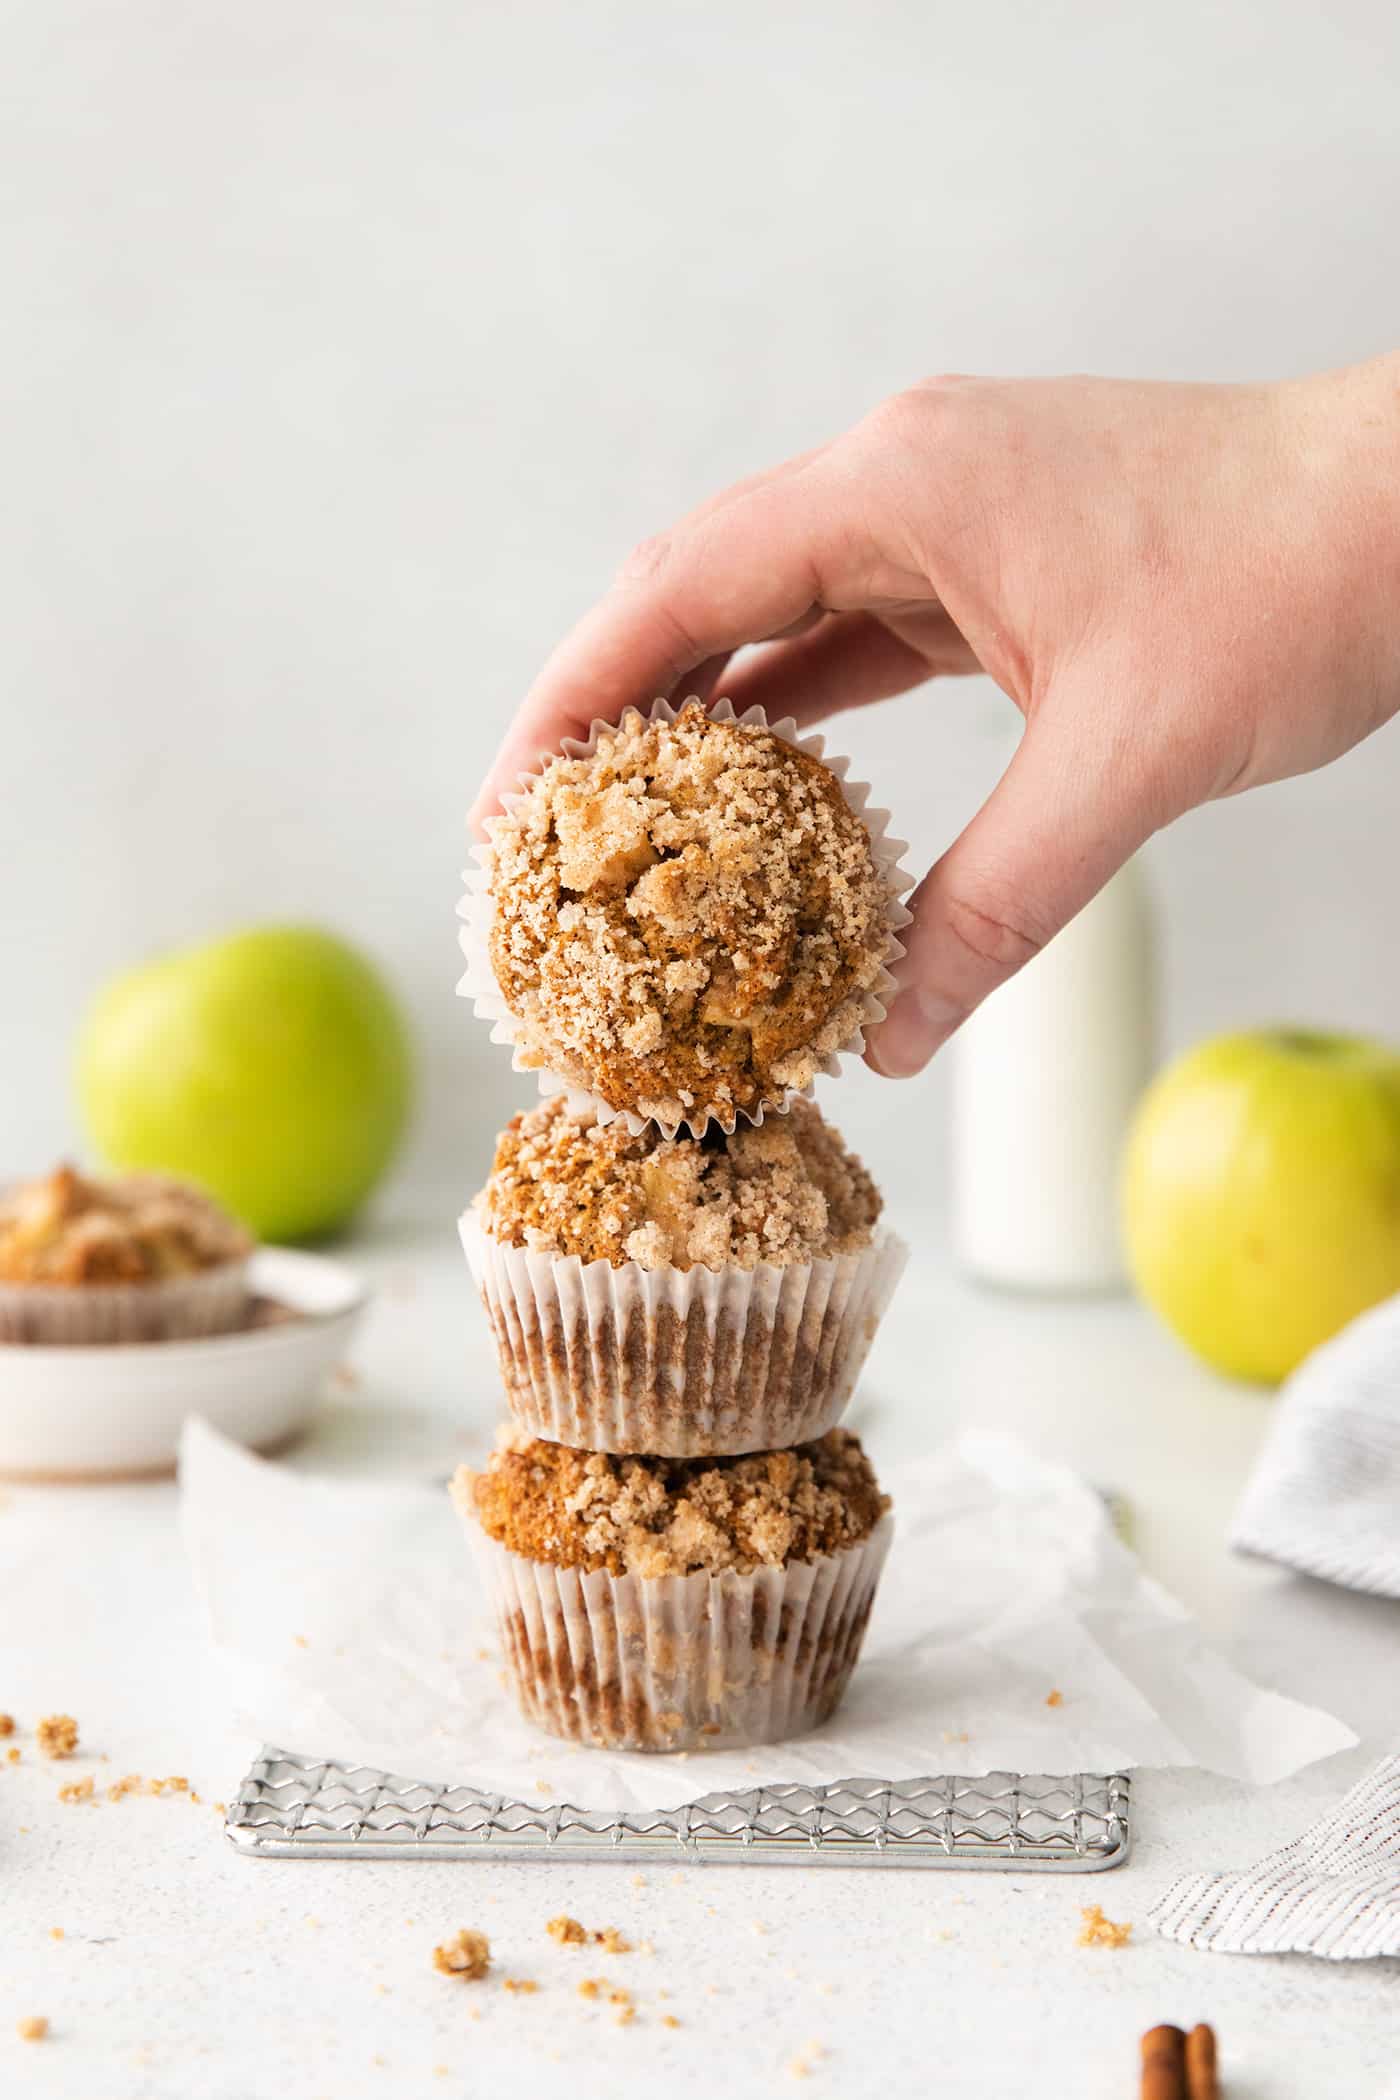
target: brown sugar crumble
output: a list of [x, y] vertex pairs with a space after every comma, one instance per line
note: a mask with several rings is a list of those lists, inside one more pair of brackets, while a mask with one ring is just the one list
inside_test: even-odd
[[870, 1242], [882, 1205], [872, 1178], [810, 1101], [795, 1099], [788, 1113], [725, 1134], [714, 1124], [699, 1140], [682, 1131], [668, 1140], [652, 1125], [634, 1137], [622, 1119], [601, 1125], [590, 1108], [572, 1112], [561, 1094], [512, 1120], [499, 1139], [492, 1172], [476, 1203], [481, 1226], [491, 1238], [506, 1244], [590, 1261], [637, 1262], [647, 1268], [786, 1266], [856, 1251]]
[[646, 1577], [786, 1565], [844, 1549], [867, 1538], [889, 1505], [855, 1434], [838, 1428], [810, 1443], [785, 1450], [729, 1458], [669, 1459], [584, 1452], [507, 1432], [482, 1473], [460, 1467], [452, 1482], [452, 1496], [462, 1510], [475, 1515], [488, 1535], [518, 1555], [548, 1564]]
[[490, 1944], [486, 1934], [465, 1927], [433, 1950], [433, 1963], [437, 1972], [475, 1982], [485, 1977], [490, 1967]]
[[522, 1062], [551, 1068], [609, 1103], [676, 1123], [695, 1110], [731, 1117], [810, 1082], [826, 1056], [850, 1041], [893, 946], [886, 915], [891, 896], [866, 830], [829, 767], [762, 728], [715, 721], [692, 699], [672, 723], [647, 723], [631, 709], [585, 759], [554, 759], [491, 828], [491, 967], [519, 1028]]
[[1116, 1923], [1107, 1918], [1098, 1904], [1081, 1908], [1082, 1927], [1076, 1943], [1082, 1947], [1102, 1947], [1121, 1950], [1129, 1944], [1133, 1928], [1131, 1923]]
[[1064, 1704], [1064, 1695], [1059, 1689], [1052, 1689], [1045, 1699], [1045, 1705], [1050, 1708], [1058, 1708]]
[[14, 1764], [18, 1764], [22, 1758], [22, 1751], [16, 1746], [9, 1748], [6, 1754], [7, 1762]]
[[0, 1738], [6, 1738], [15, 1734], [16, 1724], [13, 1716], [8, 1713], [0, 1713]]
[[546, 1929], [550, 1937], [563, 1945], [586, 1945], [589, 1940], [589, 1933], [579, 1921], [569, 1916], [562, 1914], [548, 1921]]
[[41, 1754], [50, 1759], [61, 1759], [71, 1756], [77, 1748], [79, 1737], [78, 1724], [72, 1715], [58, 1714], [41, 1718], [37, 1724], [36, 1739]]
[[79, 1780], [62, 1785], [58, 1790], [58, 1798], [60, 1802], [71, 1803], [90, 1801], [94, 1800], [94, 1781], [90, 1775]]
[[538, 1984], [535, 1980], [510, 1977], [506, 1977], [502, 1979], [502, 1988], [509, 1993], [526, 1995], [535, 1994], [539, 1988]]
[[46, 2016], [32, 2015], [21, 2019], [17, 2024], [17, 2033], [20, 2039], [27, 2042], [36, 2042], [45, 2039], [49, 2032], [49, 2021]]
[[0, 1281], [73, 1287], [151, 1282], [189, 1275], [248, 1254], [251, 1244], [248, 1235], [215, 1204], [187, 1184], [159, 1175], [135, 1174], [104, 1181], [87, 1179], [67, 1164], [47, 1176], [12, 1190], [0, 1202]]

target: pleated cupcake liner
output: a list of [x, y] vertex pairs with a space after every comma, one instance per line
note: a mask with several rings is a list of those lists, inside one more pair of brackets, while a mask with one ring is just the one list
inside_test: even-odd
[[512, 1247], [491, 1238], [470, 1210], [459, 1222], [464, 1251], [490, 1320], [510, 1411], [519, 1426], [533, 1436], [580, 1449], [674, 1457], [726, 1455], [783, 1448], [822, 1436], [843, 1414], [907, 1260], [908, 1248], [893, 1232], [881, 1231], [862, 1250], [801, 1264], [718, 1271], [592, 1262]]
[[182, 1277], [141, 1283], [90, 1285], [0, 1283], [0, 1344], [100, 1346], [202, 1338], [235, 1329], [245, 1318], [248, 1298], [248, 1259], [243, 1257]]
[[480, 1572], [496, 1613], [509, 1678], [526, 1719], [551, 1735], [590, 1746], [650, 1752], [735, 1748], [787, 1740], [818, 1728], [835, 1713], [856, 1664], [893, 1527], [887, 1514], [865, 1540], [833, 1554], [742, 1574], [732, 1571], [647, 1578], [557, 1567], [517, 1555], [487, 1536], [459, 1497]]
[[[634, 1136], [653, 1123], [670, 1139], [682, 1128], [698, 1138], [712, 1121], [730, 1135], [739, 1120], [761, 1125], [767, 1112], [782, 1113], [798, 1093], [810, 1093], [811, 1086], [781, 1088], [746, 1111], [724, 1102], [703, 1103], [676, 1120], [611, 1105], [568, 1074], [543, 1064], [527, 1049], [528, 1026], [512, 1009], [496, 977], [489, 950], [496, 907], [490, 889], [494, 850], [489, 841], [471, 848], [475, 865], [463, 871], [467, 889], [458, 907], [463, 923], [459, 938], [467, 964], [457, 992], [473, 1001], [475, 1012], [491, 1025], [491, 1040], [513, 1048], [513, 1069], [534, 1072], [542, 1096], [566, 1092], [572, 1110], [591, 1106], [601, 1125], [621, 1117]], [[816, 1059], [815, 1072], [836, 1075], [842, 1057], [863, 1055], [867, 1031], [883, 1020], [895, 982], [889, 966], [906, 953], [898, 936], [912, 916], [901, 900], [913, 884], [901, 861], [907, 845], [889, 834], [890, 813], [869, 805], [870, 786], [847, 779], [848, 759], [826, 756], [823, 737], [800, 735], [791, 717], [770, 725], [765, 710], [754, 705], [739, 716], [726, 698], [705, 705], [709, 719], [764, 730], [821, 762], [836, 779], [847, 804], [865, 828], [887, 896], [888, 955], [871, 987], [855, 996], [857, 1018], [840, 1041]], [[570, 759], [591, 757], [601, 736], [616, 731], [620, 724], [597, 719], [585, 740], [564, 739], [561, 754]], [[634, 708], [623, 713], [650, 722], [674, 722], [681, 708], [660, 697], [645, 714]], [[501, 798], [508, 812], [555, 759], [550, 753], [535, 771], [520, 774], [520, 789]]]

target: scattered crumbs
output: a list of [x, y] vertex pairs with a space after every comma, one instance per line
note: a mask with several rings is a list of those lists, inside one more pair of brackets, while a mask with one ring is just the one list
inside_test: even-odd
[[63, 1927], [59, 1926], [50, 1927], [50, 1937], [57, 1941], [62, 1941], [65, 1937], [65, 1931]]
[[202, 1798], [196, 1790], [190, 1788], [188, 1798], [193, 1805], [200, 1805]]
[[450, 2075], [448, 2066], [444, 2064], [436, 2064], [433, 2068], [433, 2075], [438, 2078], [444, 2078]]
[[759, 1920], [755, 1919], [750, 1921], [751, 1929], [756, 1935], [762, 1936], [766, 1936], [768, 1931], [766, 1924]]
[[485, 1648], [478, 1648], [476, 1652], [476, 1660], [483, 1662], [490, 1662], [493, 1658], [491, 1651]]
[[539, 1987], [536, 1981], [529, 1979], [510, 1977], [506, 1977], [501, 1980], [504, 1991], [514, 1994], [533, 1994], [537, 1992]]
[[71, 1756], [77, 1748], [79, 1737], [78, 1724], [72, 1715], [57, 1714], [41, 1718], [37, 1724], [36, 1735], [40, 1754], [52, 1759], [59, 1759]]
[[595, 1941], [606, 1952], [612, 1954], [624, 1954], [633, 1951], [632, 1944], [617, 1928], [610, 1926], [597, 1932], [593, 1936]]
[[535, 1782], [535, 1786], [537, 1790], [547, 1795], [551, 1792], [551, 1784], [546, 1778], [538, 1778]]
[[671, 2013], [667, 2013], [662, 2016], [661, 2024], [665, 2027], [678, 2030], [682, 2024], [678, 2017]]
[[94, 1781], [90, 1775], [82, 1779], [62, 1785], [58, 1790], [58, 1798], [61, 1802], [72, 1803], [90, 1801], [94, 1799]]
[[293, 1636], [294, 1644], [303, 1649], [307, 1649], [309, 1645], [307, 1638], [301, 1634], [296, 1634]]
[[1099, 1904], [1081, 1907], [1082, 1928], [1078, 1937], [1078, 1945], [1082, 1947], [1100, 1946], [1119, 1950], [1129, 1944], [1133, 1927], [1130, 1923], [1116, 1923], [1107, 1918]]
[[143, 1790], [145, 1783], [141, 1775], [129, 1774], [107, 1786], [106, 1797], [109, 1802], [119, 1802], [128, 1795]]
[[645, 1956], [654, 1956], [656, 1951], [653, 1942], [649, 1939], [644, 1939], [638, 1943], [638, 1951]]
[[15, 1734], [16, 1724], [13, 1716], [8, 1713], [0, 1713], [0, 1738], [5, 1738]]
[[7, 1753], [7, 1761], [11, 1764], [16, 1764], [20, 1762], [22, 1754], [18, 1747], [11, 1747]]
[[546, 1929], [549, 1936], [562, 1945], [586, 1945], [590, 1936], [579, 1920], [562, 1914], [548, 1921]]
[[46, 2016], [32, 2015], [21, 2019], [17, 2024], [17, 2031], [19, 2038], [27, 2042], [37, 2042], [47, 2037], [49, 2030], [49, 2022]]
[[380, 1995], [387, 1995], [391, 1994], [391, 1987], [381, 1981], [377, 1981], [374, 1986], [375, 1992]]
[[1064, 1696], [1062, 1692], [1057, 1688], [1051, 1690], [1044, 1702], [1048, 1708], [1058, 1708], [1064, 1704]]
[[970, 1737], [967, 1731], [955, 1732], [946, 1730], [941, 1733], [944, 1744], [956, 1744], [969, 1742]]
[[631, 2025], [635, 2019], [635, 2005], [631, 1993], [621, 1987], [612, 1989], [609, 1993], [609, 2002], [614, 2008], [615, 2023], [621, 2026]]
[[589, 2000], [595, 2000], [602, 1996], [607, 1986], [604, 1980], [599, 1978], [586, 1978], [581, 1980], [577, 1988], [580, 1996]]
[[222, 1801], [215, 1801], [212, 1805], [215, 1813], [221, 1816], [226, 1815], [227, 1811], [227, 1804]]
[[465, 1980], [479, 1980], [485, 1976], [490, 1966], [490, 1945], [486, 1934], [464, 1927], [450, 1939], [434, 1947], [433, 1960], [435, 1970], [446, 1975], [458, 1976]]
[[646, 1876], [640, 1873], [634, 1873], [630, 1878], [630, 1885], [635, 1888], [644, 1888], [648, 1885]]
[[826, 2055], [825, 2045], [818, 2041], [809, 2041], [790, 2059], [786, 2067], [789, 2076], [800, 2079], [808, 2078]]

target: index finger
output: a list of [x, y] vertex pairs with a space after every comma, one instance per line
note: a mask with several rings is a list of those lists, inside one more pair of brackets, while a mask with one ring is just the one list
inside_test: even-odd
[[585, 737], [594, 719], [615, 720], [628, 705], [645, 706], [706, 660], [783, 630], [822, 602], [850, 571], [850, 555], [831, 477], [816, 462], [752, 487], [637, 549], [606, 596], [554, 651], [521, 706], [471, 816], [476, 827], [499, 807], [500, 795], [569, 737]]

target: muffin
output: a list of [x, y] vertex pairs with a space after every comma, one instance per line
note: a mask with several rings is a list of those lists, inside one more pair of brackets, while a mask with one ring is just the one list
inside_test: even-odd
[[89, 1180], [67, 1164], [42, 1178], [17, 1186], [0, 1197], [0, 1341], [11, 1343], [119, 1343], [197, 1337], [240, 1325], [247, 1303], [246, 1270], [252, 1244], [246, 1232], [210, 1200], [188, 1185], [156, 1175], [138, 1174], [103, 1181]]
[[462, 1223], [463, 1244], [491, 1323], [510, 1411], [528, 1433], [588, 1450], [686, 1457], [772, 1449], [816, 1438], [840, 1418], [906, 1259], [902, 1242], [880, 1226], [881, 1198], [866, 1170], [808, 1100], [759, 1125], [665, 1138], [654, 1125], [637, 1132], [556, 1097], [512, 1120], [498, 1141], [492, 1174]]
[[817, 1727], [835, 1711], [856, 1661], [891, 1532], [889, 1505], [855, 1436], [836, 1429], [804, 1447], [718, 1461], [678, 1461], [587, 1453], [509, 1433], [480, 1474], [461, 1468], [450, 1486], [482, 1564], [515, 1691], [526, 1716], [549, 1733], [592, 1745], [654, 1752], [779, 1741]]
[[820, 757], [820, 741], [794, 742], [757, 721], [689, 700], [676, 716], [661, 702], [649, 720], [630, 710], [617, 728], [600, 725], [578, 755], [554, 758], [492, 823], [485, 891], [468, 905], [467, 954], [485, 951], [464, 985], [516, 1045], [518, 1063], [591, 1095], [608, 1112], [701, 1132], [710, 1118], [732, 1130], [737, 1116], [757, 1120], [833, 1066], [835, 1052], [863, 1047], [863, 1027], [880, 1016], [903, 913], [895, 846], [884, 839], [884, 820], [862, 815], [865, 791], [849, 789]]

